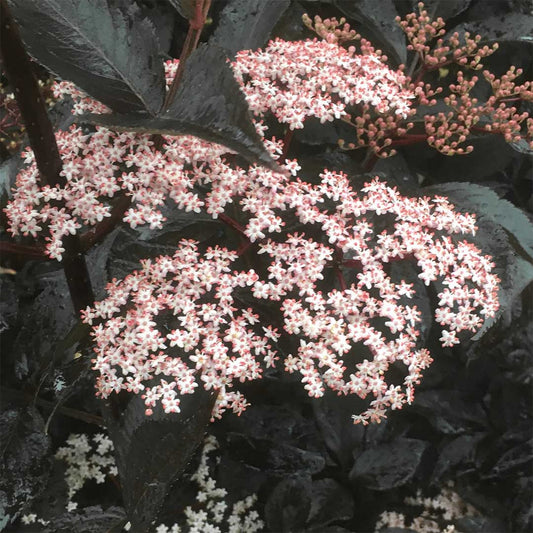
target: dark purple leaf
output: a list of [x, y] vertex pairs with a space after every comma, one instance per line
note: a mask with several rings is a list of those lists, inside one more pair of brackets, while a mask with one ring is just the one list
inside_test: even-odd
[[16, 177], [23, 165], [23, 159], [15, 155], [0, 164], [0, 207], [5, 207], [8, 199], [12, 197], [12, 189], [14, 186]]
[[470, 32], [472, 36], [477, 34], [481, 35], [483, 42], [492, 41], [504, 42], [507, 41], [521, 41], [533, 43], [533, 15], [521, 13], [507, 13], [478, 20], [466, 22], [452, 29], [462, 34], [466, 31]]
[[446, 434], [454, 435], [466, 432], [471, 432], [472, 428], [482, 429], [488, 425], [485, 413], [480, 403], [475, 403], [472, 399], [459, 394], [458, 391], [451, 389], [440, 389], [438, 390], [420, 391], [416, 393], [413, 405], [411, 410], [421, 413], [437, 431]]
[[531, 504], [531, 495], [533, 492], [533, 478], [529, 475], [526, 477], [519, 477], [514, 485], [511, 503], [509, 512], [511, 531], [533, 531], [533, 507]]
[[469, 516], [460, 518], [454, 523], [457, 531], [461, 531], [463, 533], [482, 533], [506, 531], [506, 523], [499, 519], [482, 516]]
[[219, 47], [206, 45], [199, 48], [190, 56], [185, 67], [184, 76], [172, 105], [164, 114], [154, 117], [139, 114], [125, 115], [88, 115], [82, 118], [90, 123], [103, 125], [111, 129], [157, 134], [178, 135], [190, 134], [225, 146], [235, 151], [249, 162], [261, 164], [274, 170], [281, 170], [267, 151], [252, 122], [244, 96], [227, 62], [224, 52]]
[[[62, 270], [50, 271], [49, 265], [43, 263], [32, 269], [28, 267], [19, 274], [19, 279], [23, 281], [19, 296], [18, 331], [9, 350], [9, 358], [13, 359], [15, 367], [15, 374], [19, 379], [46, 367], [55, 356], [59, 358], [66, 354], [60, 353], [61, 342], [76, 323], [76, 319], [64, 274]], [[75, 352], [69, 350], [71, 356]]]
[[115, 395], [104, 403], [103, 413], [107, 428], [114, 445], [116, 462], [120, 477], [124, 503], [134, 531], [148, 530], [153, 520], [157, 517], [164, 500], [174, 481], [180, 476], [196, 449], [201, 443], [212, 412], [215, 396], [202, 389], [191, 395], [185, 395], [181, 400], [181, 412], [176, 414], [165, 414], [161, 408], [154, 409], [154, 414], [146, 417], [144, 401], [138, 396], [130, 396], [125, 407], [119, 406], [119, 400]]
[[395, 6], [393, 0], [381, 0], [377, 2], [374, 0], [333, 0], [333, 4], [340, 9], [345, 16], [361, 23], [361, 31], [370, 32], [370, 41], [377, 47], [378, 43], [382, 44], [386, 49], [386, 51], [392, 53], [397, 62], [405, 64], [407, 56], [407, 51], [405, 37], [403, 31], [395, 21], [395, 17], [399, 15]]
[[222, 11], [219, 24], [210, 40], [210, 44], [214, 44], [226, 50], [229, 55], [233, 57], [237, 51], [250, 49], [254, 50], [263, 46], [267, 41], [273, 28], [290, 4], [290, 0], [230, 0]]
[[[468, 9], [472, 1], [473, 0], [424, 0], [424, 9], [431, 15], [433, 20], [435, 20], [439, 17], [443, 18], [446, 21], [462, 13]], [[412, 3], [412, 8], [413, 12], [418, 12], [418, 0], [414, 0]]]
[[140, 5], [142, 16], [149, 19], [154, 29], [160, 48], [162, 54], [168, 54], [173, 55], [169, 52], [171, 47], [176, 21], [176, 13], [172, 6], [167, 4], [158, 2], [155, 5], [147, 3], [141, 3]]
[[178, 12], [181, 16], [189, 20], [193, 19], [195, 16], [195, 0], [167, 0]]
[[389, 443], [380, 444], [362, 452], [357, 458], [349, 476], [350, 480], [358, 486], [379, 491], [386, 491], [404, 485], [410, 481], [415, 474], [428, 444], [421, 440], [401, 437]]
[[515, 476], [520, 473], [525, 474], [531, 473], [531, 468], [533, 461], [533, 439], [531, 439], [526, 442], [521, 443], [507, 450], [496, 463], [488, 475], [483, 477], [490, 479], [493, 478], [498, 478], [510, 476]]
[[126, 522], [124, 509], [120, 507], [112, 507], [104, 509], [99, 505], [95, 506], [85, 507], [75, 512], [67, 512], [60, 516], [52, 520], [48, 526], [42, 529], [42, 533], [99, 533], [112, 531], [114, 527]]
[[444, 479], [455, 473], [457, 469], [473, 468], [474, 454], [476, 446], [480, 440], [484, 437], [484, 434], [478, 433], [474, 434], [468, 434], [462, 435], [450, 441], [446, 438], [442, 443], [440, 453], [432, 473], [432, 484], [435, 486], [441, 486]]
[[354, 502], [352, 496], [349, 491], [333, 479], [328, 478], [312, 482], [311, 490], [311, 507], [308, 519], [308, 529], [315, 531], [323, 531], [324, 527], [335, 521], [342, 520], [347, 520], [353, 517], [354, 510]]
[[46, 485], [48, 479], [50, 467], [50, 439], [44, 432], [44, 423], [39, 413], [33, 408], [6, 409], [0, 416], [0, 446], [2, 473], [0, 477], [0, 524], [5, 526], [19, 515], [21, 510], [42, 492]]
[[531, 156], [533, 155], [533, 149], [530, 145], [529, 142], [524, 139], [521, 139], [521, 140], [514, 142], [509, 143], [512, 148], [518, 152], [521, 153]]
[[319, 472], [325, 467], [325, 461], [322, 455], [317, 452], [305, 450], [289, 444], [268, 439], [250, 438], [240, 434], [230, 434], [228, 441], [231, 447], [235, 447], [244, 461], [256, 468], [275, 476], [283, 476], [299, 474], [313, 475]]
[[9, 0], [9, 4], [20, 27], [23, 39], [31, 55], [59, 77], [73, 82], [91, 96], [119, 113], [144, 111], [154, 115], [161, 109], [165, 93], [164, 67], [161, 59], [158, 41], [150, 21], [143, 18], [136, 4], [127, 0], [93, 0], [88, 3], [68, 0], [40, 0], [36, 2], [24, 0]]
[[354, 411], [357, 407], [351, 398], [338, 397], [328, 393], [323, 399], [315, 400], [312, 404], [313, 410], [316, 422], [320, 430], [322, 438], [327, 449], [336, 462], [338, 462], [342, 468], [347, 470], [353, 466], [353, 453], [361, 448], [364, 439], [365, 431], [361, 425], [355, 425], [350, 422], [350, 418]]
[[300, 476], [282, 480], [274, 489], [270, 495], [265, 505], [265, 517], [269, 531], [283, 532], [303, 530], [310, 512], [312, 503], [311, 482], [310, 476]]

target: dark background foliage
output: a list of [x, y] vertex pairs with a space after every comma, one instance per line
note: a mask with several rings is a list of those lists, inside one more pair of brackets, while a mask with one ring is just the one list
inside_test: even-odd
[[[479, 241], [494, 253], [502, 271], [504, 312], [481, 337], [449, 350], [439, 347], [436, 332], [427, 327], [427, 344], [435, 360], [418, 389], [414, 406], [389, 415], [385, 422], [365, 428], [351, 425], [350, 414], [358, 410], [354, 399], [328, 395], [316, 401], [307, 397], [297, 379], [274, 369], [262, 380], [246, 386], [245, 392], [252, 405], [240, 418], [228, 415], [208, 428], [219, 440], [221, 457], [216, 478], [235, 500], [257, 491], [267, 531], [371, 531], [379, 514], [385, 510], [404, 511], [403, 500], [420, 489], [431, 496], [451, 479], [460, 495], [479, 509], [481, 516], [456, 525], [462, 532], [525, 532], [533, 530], [532, 413], [533, 325], [531, 235], [521, 235], [514, 223], [520, 216], [531, 218], [533, 195], [532, 152], [520, 145], [509, 145], [496, 136], [473, 139], [474, 153], [465, 156], [445, 157], [423, 144], [400, 147], [396, 156], [379, 161], [373, 170], [408, 191], [450, 195], [461, 208], [481, 212], [485, 230]], [[107, 531], [128, 513], [147, 513], [139, 522], [148, 525], [153, 518], [172, 524], [187, 501], [186, 481], [198, 461], [193, 458], [181, 481], [175, 482], [166, 466], [180, 470], [183, 457], [172, 457], [167, 450], [183, 445], [183, 416], [187, 420], [190, 442], [202, 440], [204, 411], [193, 411], [162, 420], [140, 421], [138, 407], [131, 401], [124, 409], [129, 421], [126, 429], [112, 426], [113, 414], [103, 412], [115, 442], [119, 464], [140, 464], [148, 452], [153, 456], [122, 493], [113, 486], [101, 491], [92, 486], [82, 492], [83, 516], [65, 514], [66, 488], [53, 454], [70, 433], [102, 431], [102, 407], [94, 396], [86, 329], [76, 321], [62, 272], [55, 263], [13, 262], [2, 265], [18, 272], [0, 274], [0, 319], [2, 402], [0, 441], [4, 471], [0, 480], [0, 528], [30, 509], [51, 522], [48, 531]], [[313, 36], [301, 23], [301, 14], [346, 17], [355, 29], [387, 52], [393, 65], [409, 61], [404, 35], [394, 23], [394, 16], [411, 12], [416, 3], [409, 0], [327, 0], [216, 0], [210, 12], [211, 20], [202, 35], [201, 61], [188, 65], [195, 77], [218, 73], [218, 81], [209, 88], [214, 102], [208, 117], [197, 98], [187, 110], [179, 98], [171, 115], [158, 116], [162, 103], [160, 71], [149, 69], [153, 77], [134, 80], [124, 71], [104, 90], [90, 64], [70, 79], [94, 88], [94, 94], [122, 115], [107, 120], [157, 131], [193, 132], [215, 141], [225, 135], [244, 158], [269, 163], [243, 117], [239, 102], [230, 101], [230, 116], [221, 116], [215, 85], [226, 78], [220, 67], [221, 48], [228, 57], [243, 48], [258, 48], [275, 36], [294, 40]], [[531, 7], [526, 0], [430, 0], [427, 9], [446, 19], [448, 30], [480, 32], [489, 43], [497, 39], [502, 46], [485, 64], [498, 75], [512, 63], [524, 69], [524, 79], [533, 79]], [[106, 280], [125, 275], [138, 266], [139, 259], [173, 252], [173, 242], [191, 237], [205, 244], [230, 244], [233, 238], [222, 224], [207, 217], [170, 211], [163, 231], [117, 229], [87, 256], [96, 294], [101, 298]], [[188, 27], [187, 1], [140, 0], [131, 4], [130, 17], [139, 25], [151, 25], [158, 38], [159, 54], [147, 53], [146, 43], [126, 42], [142, 65], [179, 55]], [[339, 151], [336, 141], [347, 134], [338, 125], [319, 126], [311, 122], [294, 136], [291, 152], [309, 176], [327, 166], [361, 176], [364, 162], [360, 153]], [[19, 164], [9, 137], [24, 133], [12, 126], [3, 140], [1, 175], [2, 206]], [[140, 496], [146, 483], [158, 485], [157, 499], [148, 505]], [[53, 109], [55, 126], [66, 127], [68, 110]], [[67, 384], [61, 392], [53, 388], [59, 375]], [[14, 522], [10, 530], [33, 531]], [[126, 17], [118, 8], [108, 17]], [[468, 184], [483, 185], [494, 192], [476, 189]], [[186, 80], [181, 92], [195, 90]], [[35, 33], [34, 47], [46, 36]], [[65, 65], [47, 64], [51, 72]], [[34, 3], [13, 1], [31, 9]]]

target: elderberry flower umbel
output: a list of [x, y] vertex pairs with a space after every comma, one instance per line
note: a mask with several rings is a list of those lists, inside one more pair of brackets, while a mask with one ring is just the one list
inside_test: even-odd
[[[110, 199], [120, 195], [130, 196], [132, 203], [123, 220], [133, 228], [147, 223], [152, 228], [160, 228], [165, 220], [159, 207], [168, 199], [172, 199], [180, 209], [199, 212], [202, 207], [216, 218], [235, 195], [241, 195], [253, 177], [249, 172], [229, 166], [222, 156], [232, 152], [225, 147], [190, 136], [173, 137], [165, 135], [161, 148], [155, 149], [149, 135], [114, 132], [99, 126], [93, 134], [87, 134], [73, 124], [69, 131], [56, 132], [58, 146], [63, 160], [62, 176], [68, 180], [65, 187], [40, 185], [37, 167], [31, 148], [22, 153], [28, 166], [17, 175], [13, 198], [5, 209], [11, 234], [36, 237], [48, 229], [46, 252], [53, 259], [61, 260], [64, 251], [62, 241], [64, 237], [95, 225], [111, 215]], [[406, 76], [389, 68], [374, 54], [356, 55], [353, 49], [347, 50], [338, 45], [314, 39], [300, 42], [273, 41], [263, 52], [240, 52], [232, 66], [237, 79], [241, 84], [251, 110], [259, 117], [270, 109], [281, 123], [287, 123], [291, 129], [301, 128], [308, 117], [316, 117], [323, 123], [346, 115], [346, 106], [361, 103], [372, 106], [378, 111], [403, 116], [408, 112], [413, 93], [402, 88]], [[71, 96], [75, 102], [73, 113], [78, 114], [110, 111], [105, 106], [89, 98], [69, 82], [61, 82], [55, 86], [55, 97]], [[179, 62], [166, 62], [167, 85], [172, 82]], [[197, 192], [197, 185], [210, 187], [210, 192], [202, 199]], [[287, 162], [287, 169], [295, 175], [295, 162]], [[273, 140], [268, 142], [279, 152], [279, 146]]]
[[[397, 409], [413, 401], [414, 387], [432, 360], [427, 349], [419, 346], [421, 312], [410, 301], [414, 295], [413, 283], [393, 279], [385, 264], [408, 259], [417, 264], [421, 281], [428, 286], [432, 281], [440, 290], [436, 320], [442, 327], [441, 345], [450, 347], [459, 342], [457, 335], [462, 330], [477, 331], [484, 316], [493, 316], [498, 307], [497, 295], [498, 279], [491, 271], [493, 263], [470, 242], [453, 239], [454, 234], [475, 232], [474, 216], [457, 213], [445, 198], [407, 198], [377, 179], [367, 184], [361, 197], [353, 190], [344, 174], [324, 171], [320, 185], [289, 182], [277, 189], [285, 201], [282, 211], [291, 209], [308, 226], [318, 226], [322, 232], [321, 240], [298, 233], [262, 240], [258, 252], [268, 257], [267, 275], [231, 269], [238, 259], [237, 254], [221, 248], [208, 248], [202, 258], [196, 242], [182, 241], [174, 256], [143, 262], [143, 268], [120, 282], [115, 281], [107, 287], [109, 297], [85, 312], [85, 320], [94, 325], [98, 395], [105, 397], [121, 390], [142, 394], [149, 414], [159, 402], [166, 412], [179, 412], [180, 395], [192, 393], [197, 386], [219, 391], [214, 416], [229, 408], [238, 414], [248, 405], [237, 384], [257, 379], [281, 357], [286, 371], [299, 373], [310, 396], [319, 398], [328, 388], [340, 394], [351, 394], [370, 399], [368, 410], [353, 417], [356, 422], [380, 421], [388, 408]], [[237, 302], [255, 299], [278, 307], [282, 316], [282, 332], [261, 320], [252, 307], [244, 309]], [[338, 250], [346, 259], [341, 288], [324, 292], [322, 282]], [[402, 385], [389, 385], [383, 377], [390, 367], [401, 364], [406, 374]], [[373, 231], [380, 217], [393, 216], [394, 230]], [[294, 348], [290, 354], [278, 349], [277, 344], [282, 334]], [[371, 356], [357, 359], [363, 348]], [[307, 209], [315, 215], [310, 221]], [[334, 207], [322, 206], [329, 201]]]
[[233, 67], [237, 80], [243, 85], [249, 106], [256, 116], [261, 116], [267, 111], [271, 111], [281, 123], [287, 123], [291, 129], [301, 129], [306, 117], [316, 117], [323, 123], [346, 115], [346, 107], [362, 103], [371, 104], [378, 113], [391, 112], [405, 117], [410, 108], [414, 94], [405, 88], [406, 78], [402, 72], [390, 70], [376, 54], [356, 55], [354, 46], [346, 49], [337, 44], [315, 39], [296, 42], [275, 39], [264, 50], [238, 52]]
[[[261, 378], [265, 370], [277, 365], [298, 376], [310, 396], [318, 398], [328, 389], [342, 395], [354, 395], [368, 402], [366, 410], [354, 415], [354, 422], [380, 421], [387, 409], [398, 409], [413, 400], [414, 388], [432, 359], [421, 341], [422, 311], [413, 303], [417, 292], [433, 283], [439, 299], [434, 318], [442, 327], [440, 341], [444, 347], [458, 344], [460, 331], [475, 331], [498, 310], [498, 279], [492, 272], [493, 262], [472, 243], [458, 236], [475, 234], [475, 216], [457, 212], [445, 197], [408, 198], [376, 177], [358, 192], [346, 174], [327, 169], [307, 182], [300, 174], [298, 159], [284, 159], [285, 142], [268, 135], [268, 127], [258, 119], [271, 114], [292, 129], [299, 129], [310, 116], [324, 122], [346, 113], [346, 107], [361, 102], [365, 108], [400, 116], [408, 112], [413, 94], [403, 88], [403, 74], [390, 69], [373, 53], [358, 55], [334, 42], [306, 41], [292, 44], [276, 39], [262, 52], [240, 52], [232, 65], [256, 119], [256, 127], [270, 153], [287, 172], [283, 174], [254, 164], [242, 169], [229, 161], [227, 148], [189, 136], [164, 136], [158, 148], [146, 134], [116, 133], [98, 126], [92, 134], [75, 127], [58, 135], [67, 187], [40, 187], [32, 152], [24, 154], [29, 166], [19, 174], [13, 199], [6, 208], [11, 233], [36, 236], [46, 229], [49, 233], [47, 251], [52, 258], [61, 259], [63, 237], [98, 223], [110, 214], [110, 199], [121, 194], [132, 199], [124, 221], [134, 228], [145, 223], [156, 229], [165, 222], [160, 208], [169, 198], [185, 211], [204, 211], [230, 225], [245, 243], [237, 252], [221, 247], [203, 248], [196, 242], [182, 239], [174, 255], [143, 261], [140, 270], [107, 285], [108, 297], [84, 311], [84, 320], [93, 326], [98, 395], [105, 398], [123, 390], [143, 396], [148, 416], [158, 407], [169, 413], [180, 412], [180, 398], [200, 387], [218, 392], [213, 417], [219, 417], [227, 408], [239, 414], [248, 406], [238, 384]], [[56, 89], [75, 98], [77, 112], [106, 110], [65, 82]], [[387, 371], [399, 366], [404, 376], [400, 383], [387, 383]], [[167, 82], [172, 80], [178, 63], [167, 62]], [[246, 252], [254, 266], [240, 258]], [[226, 209], [232, 205], [232, 219]]]

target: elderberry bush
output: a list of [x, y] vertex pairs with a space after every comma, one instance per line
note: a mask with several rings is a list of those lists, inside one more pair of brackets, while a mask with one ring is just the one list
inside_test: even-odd
[[[3, 289], [15, 307], [6, 307], [4, 340], [10, 351], [3, 376], [10, 403], [3, 416], [9, 433], [5, 458], [28, 473], [16, 484], [13, 466], [3, 485], [5, 522], [48, 531], [89, 530], [184, 531], [386, 531], [480, 531], [527, 530], [531, 458], [528, 442], [533, 255], [531, 199], [532, 94], [525, 8], [496, 1], [482, 16], [476, 2], [416, 4], [388, 1], [382, 10], [365, 2], [228, 1], [108, 2], [74, 6], [61, 0], [33, 4], [1, 1], [7, 30], [20, 47], [1, 45], [6, 70], [28, 129], [30, 146], [4, 166], [10, 190], [3, 204]], [[71, 488], [55, 507], [45, 503], [46, 492], [61, 493], [60, 454], [50, 455], [73, 433], [95, 433], [93, 424], [105, 426], [110, 438], [97, 434], [115, 451], [112, 472], [103, 473], [83, 458], [80, 480], [95, 470], [105, 491], [85, 486], [75, 507]], [[25, 48], [57, 77], [53, 89], [58, 116], [49, 121], [44, 106], [32, 108]], [[196, 452], [207, 430], [219, 441], [217, 467], [202, 489], [223, 499], [202, 511], [191, 485], [207, 460]], [[503, 20], [507, 33], [495, 43], [495, 26]], [[223, 508], [237, 512], [226, 525]], [[238, 518], [255, 503], [254, 517]], [[67, 441], [89, 443], [89, 435]]]

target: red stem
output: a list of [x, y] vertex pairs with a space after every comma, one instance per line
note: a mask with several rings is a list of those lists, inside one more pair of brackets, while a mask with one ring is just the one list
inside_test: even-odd
[[0, 257], [4, 254], [17, 255], [28, 258], [32, 260], [47, 260], [49, 259], [45, 252], [45, 250], [35, 245], [24, 245], [13, 242], [5, 241], [0, 241]]
[[375, 164], [379, 158], [375, 152], [372, 152], [367, 158], [363, 166], [364, 171], [367, 172], [371, 171]]
[[252, 245], [251, 241], [247, 240], [249, 241], [243, 241], [242, 243], [237, 250], [236, 254], [240, 257], [246, 253], [246, 252]]
[[246, 236], [245, 232], [245, 228], [235, 220], [227, 215], [223, 213], [219, 215], [219, 219], [224, 223], [232, 228], [238, 232], [242, 235]]
[[294, 134], [294, 130], [287, 128], [283, 142], [283, 149], [282, 153], [280, 157], [280, 161], [284, 162], [287, 157], [292, 139]]
[[426, 141], [428, 136], [425, 134], [421, 134], [417, 135], [413, 134], [408, 137], [407, 136], [392, 140], [391, 144], [388, 146], [401, 146], [415, 144], [421, 142]]
[[197, 47], [212, 0], [196, 0], [195, 5], [195, 17], [189, 21], [189, 27], [185, 42], [180, 55], [178, 68], [175, 77], [164, 102], [163, 110], [167, 110], [172, 102], [175, 96], [182, 77], [187, 59]]
[[362, 268], [362, 264], [361, 261], [352, 259], [350, 260], [343, 260], [341, 264], [343, 267], [352, 268]]
[[337, 267], [335, 268], [336, 272], [337, 278], [339, 282], [342, 291], [346, 290], [347, 286], [344, 277], [340, 268]]

